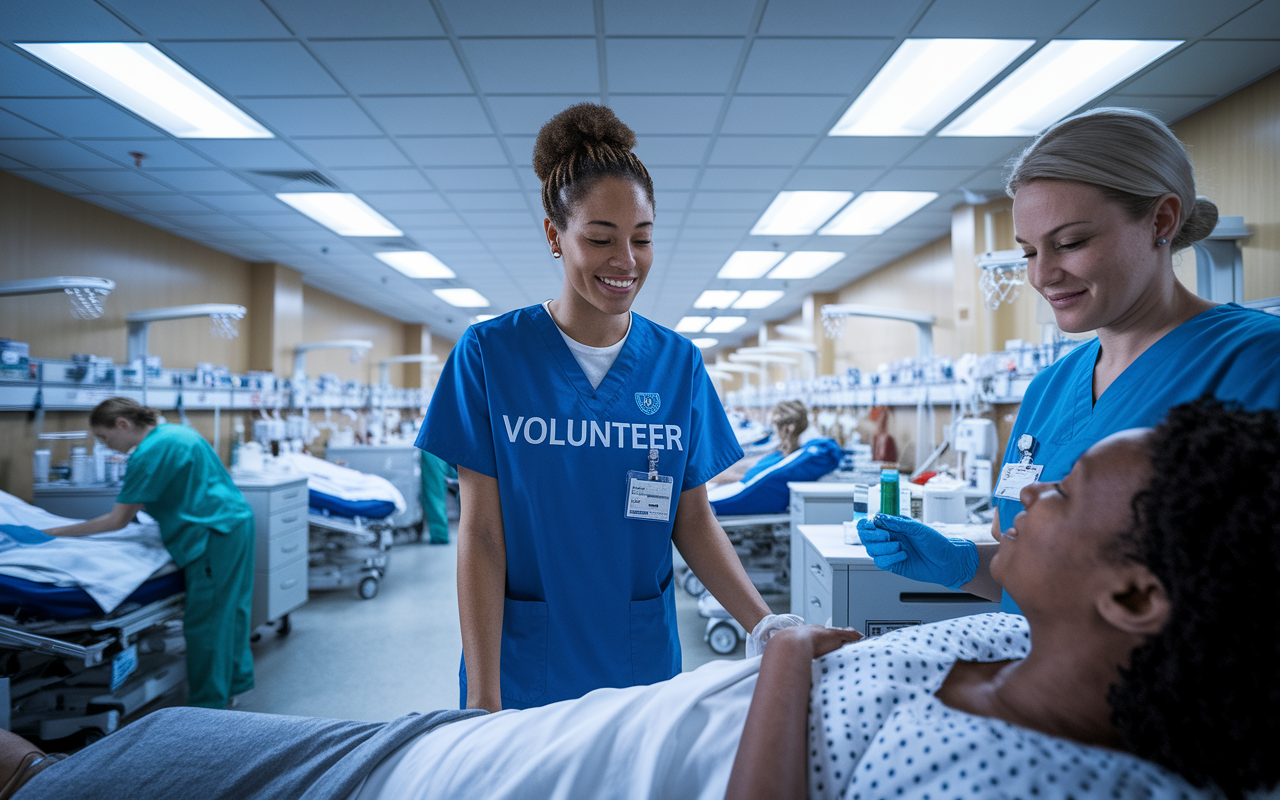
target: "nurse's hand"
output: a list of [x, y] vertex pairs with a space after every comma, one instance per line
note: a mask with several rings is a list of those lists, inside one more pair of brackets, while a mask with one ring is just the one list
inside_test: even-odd
[[978, 556], [975, 544], [967, 539], [946, 537], [926, 525], [904, 517], [878, 514], [871, 518], [857, 520], [857, 529], [862, 543], [878, 568], [915, 580], [943, 585], [956, 590], [973, 580], [978, 567]]

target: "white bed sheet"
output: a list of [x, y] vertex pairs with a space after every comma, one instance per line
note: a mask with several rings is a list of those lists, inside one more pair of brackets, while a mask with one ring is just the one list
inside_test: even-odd
[[305, 454], [290, 453], [281, 455], [279, 459], [307, 477], [309, 490], [333, 496], [350, 502], [369, 501], [385, 501], [394, 503], [398, 512], [403, 513], [407, 507], [403, 494], [387, 479], [377, 475], [362, 472]]
[[[60, 538], [39, 545], [20, 545], [0, 550], [0, 574], [63, 587], [80, 587], [93, 598], [104, 611], [109, 613], [159, 569], [173, 560], [162, 543], [158, 525], [147, 515], [139, 514], [140, 522], [131, 523], [119, 531], [76, 538]], [[0, 524], [25, 525], [41, 530], [82, 521], [58, 516], [0, 490]]]

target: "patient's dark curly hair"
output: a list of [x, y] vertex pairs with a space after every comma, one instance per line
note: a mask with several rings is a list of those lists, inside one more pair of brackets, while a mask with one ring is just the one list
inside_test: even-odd
[[1274, 787], [1280, 779], [1280, 686], [1276, 685], [1280, 658], [1280, 432], [1280, 417], [1273, 411], [1246, 412], [1209, 398], [1173, 408], [1151, 437], [1153, 480], [1132, 502], [1137, 524], [1121, 543], [1128, 557], [1146, 566], [1161, 581], [1171, 601], [1171, 615], [1163, 630], [1133, 651], [1130, 664], [1107, 694], [1114, 722], [1135, 754], [1174, 770], [1199, 787], [1215, 783], [1228, 797], [1241, 798], [1247, 791]]
[[654, 206], [653, 183], [648, 171], [632, 150], [636, 144], [635, 133], [607, 107], [589, 103], [581, 103], [565, 109], [542, 126], [534, 145], [533, 162], [535, 173], [542, 183], [542, 202], [547, 215], [557, 229], [564, 230], [570, 211], [602, 177], [610, 175], [630, 180], [644, 189], [650, 205]]

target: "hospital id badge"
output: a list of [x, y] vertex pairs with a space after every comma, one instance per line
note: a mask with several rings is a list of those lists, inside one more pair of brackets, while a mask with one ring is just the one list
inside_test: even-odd
[[656, 475], [651, 479], [651, 473], [640, 471], [628, 471], [627, 476], [627, 505], [625, 514], [626, 518], [663, 522], [669, 522], [674, 483], [672, 476]]
[[1006, 464], [1001, 471], [1000, 478], [994, 493], [995, 498], [1016, 501], [1020, 501], [1020, 491], [1026, 486], [1039, 480], [1040, 475], [1044, 469], [1043, 465], [1025, 464]]

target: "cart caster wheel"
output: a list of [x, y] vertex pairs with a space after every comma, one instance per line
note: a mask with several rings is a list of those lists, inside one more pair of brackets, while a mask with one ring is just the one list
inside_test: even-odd
[[691, 570], [683, 577], [683, 588], [690, 596], [699, 597], [705, 590], [704, 585]]
[[261, 633], [254, 631], [250, 636], [250, 643], [256, 643], [260, 641], [262, 637], [261, 638]]
[[728, 622], [723, 622], [716, 625], [709, 633], [708, 644], [715, 653], [722, 655], [729, 655], [736, 649], [739, 639], [738, 634]]
[[291, 631], [292, 627], [290, 618], [288, 614], [286, 614], [276, 623], [276, 631], [278, 636], [287, 636]]
[[379, 583], [377, 579], [373, 577], [366, 577], [360, 581], [358, 588], [358, 593], [361, 599], [368, 600], [373, 599], [378, 594], [379, 588]]

